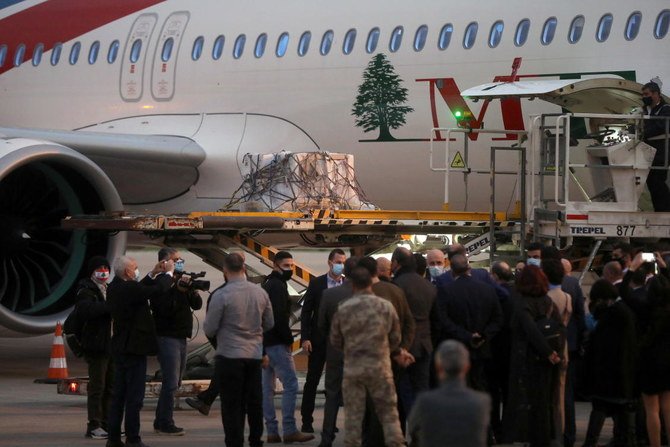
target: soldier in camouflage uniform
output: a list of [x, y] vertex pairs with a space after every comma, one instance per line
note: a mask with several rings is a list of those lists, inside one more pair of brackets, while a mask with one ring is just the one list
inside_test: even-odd
[[396, 447], [405, 445], [399, 422], [397, 408], [397, 399], [391, 367], [391, 354], [398, 354], [401, 335], [398, 317], [394, 308], [389, 302], [374, 295], [371, 288], [372, 278], [366, 268], [356, 267], [350, 277], [354, 293], [353, 297], [341, 304], [333, 318], [330, 336], [332, 346], [344, 352], [344, 370], [342, 387], [345, 407], [345, 447], [357, 447], [361, 445], [362, 422], [365, 410], [366, 392], [370, 395], [382, 425], [387, 446]]

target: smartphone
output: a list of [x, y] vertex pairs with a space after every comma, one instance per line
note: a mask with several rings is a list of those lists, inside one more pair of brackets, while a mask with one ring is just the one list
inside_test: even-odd
[[654, 253], [648, 252], [643, 252], [642, 255], [642, 260], [645, 262], [655, 262], [655, 257]]

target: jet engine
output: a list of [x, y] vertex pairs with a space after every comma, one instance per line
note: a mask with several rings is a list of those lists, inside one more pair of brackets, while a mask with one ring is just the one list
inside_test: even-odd
[[61, 219], [68, 215], [93, 214], [122, 210], [122, 202], [116, 189], [106, 174], [91, 160], [70, 148], [52, 142], [20, 138], [0, 139], [0, 336], [24, 336], [44, 334], [52, 331], [57, 321], [63, 322], [75, 301], [75, 286], [84, 273], [87, 260], [93, 255], [104, 255], [110, 262], [125, 251], [125, 234], [110, 235], [82, 230], [69, 231], [60, 228]]

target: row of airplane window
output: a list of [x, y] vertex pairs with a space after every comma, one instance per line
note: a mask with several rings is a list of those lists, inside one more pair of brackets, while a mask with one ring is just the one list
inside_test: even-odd
[[[630, 42], [638, 36], [642, 21], [642, 14], [638, 11], [630, 14], [624, 28], [624, 38]], [[570, 44], [575, 44], [581, 40], [586, 21], [584, 15], [578, 15], [571, 21], [566, 38]], [[657, 16], [653, 30], [653, 34], [656, 39], [662, 39], [668, 34], [670, 27], [670, 10], [663, 10]], [[610, 36], [614, 19], [612, 13], [603, 15], [598, 21], [595, 37], [598, 42], [605, 42]], [[540, 36], [540, 43], [545, 46], [553, 43], [558, 23], [557, 17], [550, 17], [544, 22]], [[522, 47], [527, 41], [531, 25], [530, 19], [523, 19], [516, 26], [513, 41], [515, 46]], [[488, 37], [488, 46], [495, 49], [501, 42], [505, 25], [501, 19], [492, 24]], [[440, 29], [437, 40], [438, 50], [445, 50], [449, 47], [454, 29], [452, 23], [447, 23]], [[475, 45], [479, 24], [475, 20], [466, 26], [462, 44], [465, 49], [471, 49]], [[428, 25], [421, 25], [416, 30], [413, 41], [413, 49], [418, 52], [423, 50], [427, 42], [429, 30]], [[365, 44], [365, 50], [369, 55], [377, 50], [381, 32], [376, 26], [369, 31]], [[397, 26], [391, 33], [388, 48], [393, 53], [400, 49], [405, 31], [403, 26]], [[345, 34], [342, 46], [343, 54], [348, 55], [353, 52], [358, 30], [351, 28]], [[319, 53], [324, 56], [330, 53], [335, 35], [333, 30], [328, 30], [323, 34], [319, 47]], [[305, 31], [300, 36], [297, 47], [297, 54], [302, 57], [308, 53], [312, 37], [311, 31]], [[289, 44], [289, 32], [282, 32], [278, 38], [274, 55], [281, 58], [286, 54]], [[254, 56], [259, 59], [265, 54], [268, 38], [266, 32], [257, 37], [254, 47]], [[235, 40], [232, 53], [234, 58], [239, 59], [243, 55], [247, 39], [245, 34], [239, 34]], [[191, 58], [195, 61], [200, 60], [206, 39], [200, 35], [194, 41], [191, 52]], [[215, 38], [212, 50], [212, 59], [219, 60], [223, 54], [225, 39], [223, 34]], [[161, 51], [161, 60], [167, 63], [171, 58], [175, 41], [171, 37], [164, 41]], [[129, 55], [130, 63], [137, 63], [142, 53], [142, 39], [136, 39], [132, 44]], [[115, 40], [110, 44], [107, 54], [107, 62], [111, 64], [115, 62], [119, 54], [120, 44], [119, 40]], [[94, 41], [88, 51], [88, 64], [96, 64], [100, 51], [100, 41]], [[74, 66], [79, 60], [82, 47], [81, 42], [75, 42], [70, 49], [69, 63]], [[13, 60], [15, 67], [23, 64], [26, 53], [26, 45], [20, 44], [16, 50]], [[35, 46], [31, 60], [33, 65], [38, 66], [41, 62], [44, 51], [44, 45], [40, 43]], [[64, 44], [58, 43], [53, 47], [50, 62], [55, 66], [60, 62]], [[5, 62], [8, 51], [7, 45], [0, 45], [0, 68]]]

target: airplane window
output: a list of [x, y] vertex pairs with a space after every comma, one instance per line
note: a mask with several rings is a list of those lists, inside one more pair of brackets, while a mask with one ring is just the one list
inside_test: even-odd
[[500, 20], [494, 23], [491, 28], [489, 39], [489, 47], [493, 48], [497, 47], [501, 41], [504, 28], [504, 21]]
[[569, 31], [568, 36], [568, 41], [572, 44], [576, 43], [580, 40], [582, 35], [585, 22], [585, 19], [583, 15], [578, 15], [572, 20]]
[[439, 35], [438, 42], [438, 48], [441, 50], [445, 50], [449, 46], [450, 42], [453, 32], [453, 25], [449, 23], [444, 25], [441, 30]]
[[130, 62], [134, 64], [138, 62], [141, 53], [142, 45], [142, 40], [138, 38], [133, 43], [131, 47], [130, 56]]
[[238, 59], [243, 55], [245, 43], [246, 43], [246, 38], [245, 34], [240, 34], [236, 39], [234, 44], [233, 55], [235, 59]]
[[62, 51], [62, 49], [63, 45], [60, 43], [56, 43], [53, 48], [52, 50], [51, 59], [51, 64], [52, 66], [56, 66], [59, 62]]
[[77, 63], [79, 56], [81, 48], [81, 43], [79, 42], [75, 42], [72, 47], [70, 54], [69, 61], [71, 65], [75, 65]]
[[658, 39], [664, 38], [668, 33], [670, 26], [670, 10], [664, 10], [658, 15], [654, 29], [654, 37]]
[[328, 30], [323, 35], [320, 47], [320, 54], [324, 56], [328, 54], [330, 52], [332, 45], [334, 37], [334, 33], [332, 30]]
[[607, 40], [610, 34], [613, 20], [612, 14], [606, 14], [601, 17], [598, 26], [596, 36], [598, 42], [603, 42]]
[[225, 37], [222, 35], [220, 35], [215, 39], [212, 51], [212, 57], [215, 61], [216, 60], [220, 59], [223, 53], [225, 41]]
[[0, 67], [3, 66], [6, 58], [7, 52], [7, 46], [5, 45], [0, 45]]
[[286, 53], [288, 45], [289, 40], [289, 36], [288, 32], [283, 32], [280, 36], [277, 43], [276, 52], [276, 56], [279, 57], [283, 57]]
[[303, 56], [308, 52], [309, 46], [311, 39], [311, 32], [309, 31], [305, 31], [301, 36], [299, 40], [298, 49], [298, 55], [302, 57]]
[[478, 29], [478, 26], [477, 22], [471, 22], [466, 28], [463, 41], [463, 47], [466, 49], [470, 49], [474, 46]]
[[20, 66], [23, 61], [23, 60], [25, 53], [26, 48], [24, 44], [20, 44], [17, 48], [14, 57], [14, 66]]
[[119, 40], [114, 40], [110, 45], [108, 52], [107, 59], [108, 63], [110, 64], [114, 63], [118, 55], [120, 44]]
[[91, 46], [89, 52], [88, 61], [90, 65], [94, 64], [97, 60], [99, 52], [100, 47], [100, 43], [99, 41], [95, 41]]
[[37, 44], [33, 51], [33, 53], [32, 62], [33, 66], [38, 66], [41, 62], [42, 57], [44, 48], [44, 44], [40, 43], [38, 44]]
[[170, 59], [174, 44], [174, 39], [171, 37], [164, 42], [161, 54], [161, 58], [162, 62], [168, 62]]
[[266, 46], [267, 42], [267, 34], [263, 33], [258, 37], [256, 42], [254, 54], [256, 58], [258, 58], [262, 57], [265, 51]]
[[639, 11], [631, 14], [628, 19], [626, 24], [625, 31], [624, 35], [625, 35], [626, 40], [630, 41], [634, 40], [637, 36], [639, 32], [641, 24], [642, 16]]
[[530, 19], [524, 19], [519, 22], [516, 29], [514, 41], [515, 46], [520, 47], [524, 45], [527, 40], [529, 32], [530, 26]]
[[366, 52], [369, 54], [373, 53], [377, 47], [380, 35], [380, 28], [376, 27], [371, 29], [368, 35], [366, 45]]
[[548, 45], [553, 41], [555, 34], [557, 24], [557, 20], [554, 16], [545, 21], [542, 32], [541, 37], [541, 43], [544, 45]]
[[343, 53], [347, 55], [349, 55], [353, 50], [355, 42], [357, 31], [356, 33], [356, 29], [349, 29], [345, 35], [345, 36], [343, 44]]
[[415, 51], [421, 51], [425, 45], [428, 32], [428, 25], [421, 25], [417, 30], [415, 34], [414, 43], [413, 47]]
[[195, 39], [192, 50], [192, 55], [191, 53], [192, 60], [197, 61], [201, 57], [203, 49], [204, 43], [204, 36], [200, 36]]
[[391, 52], [396, 52], [400, 48], [402, 41], [403, 34], [404, 30], [402, 26], [398, 26], [392, 31], [389, 47]]

